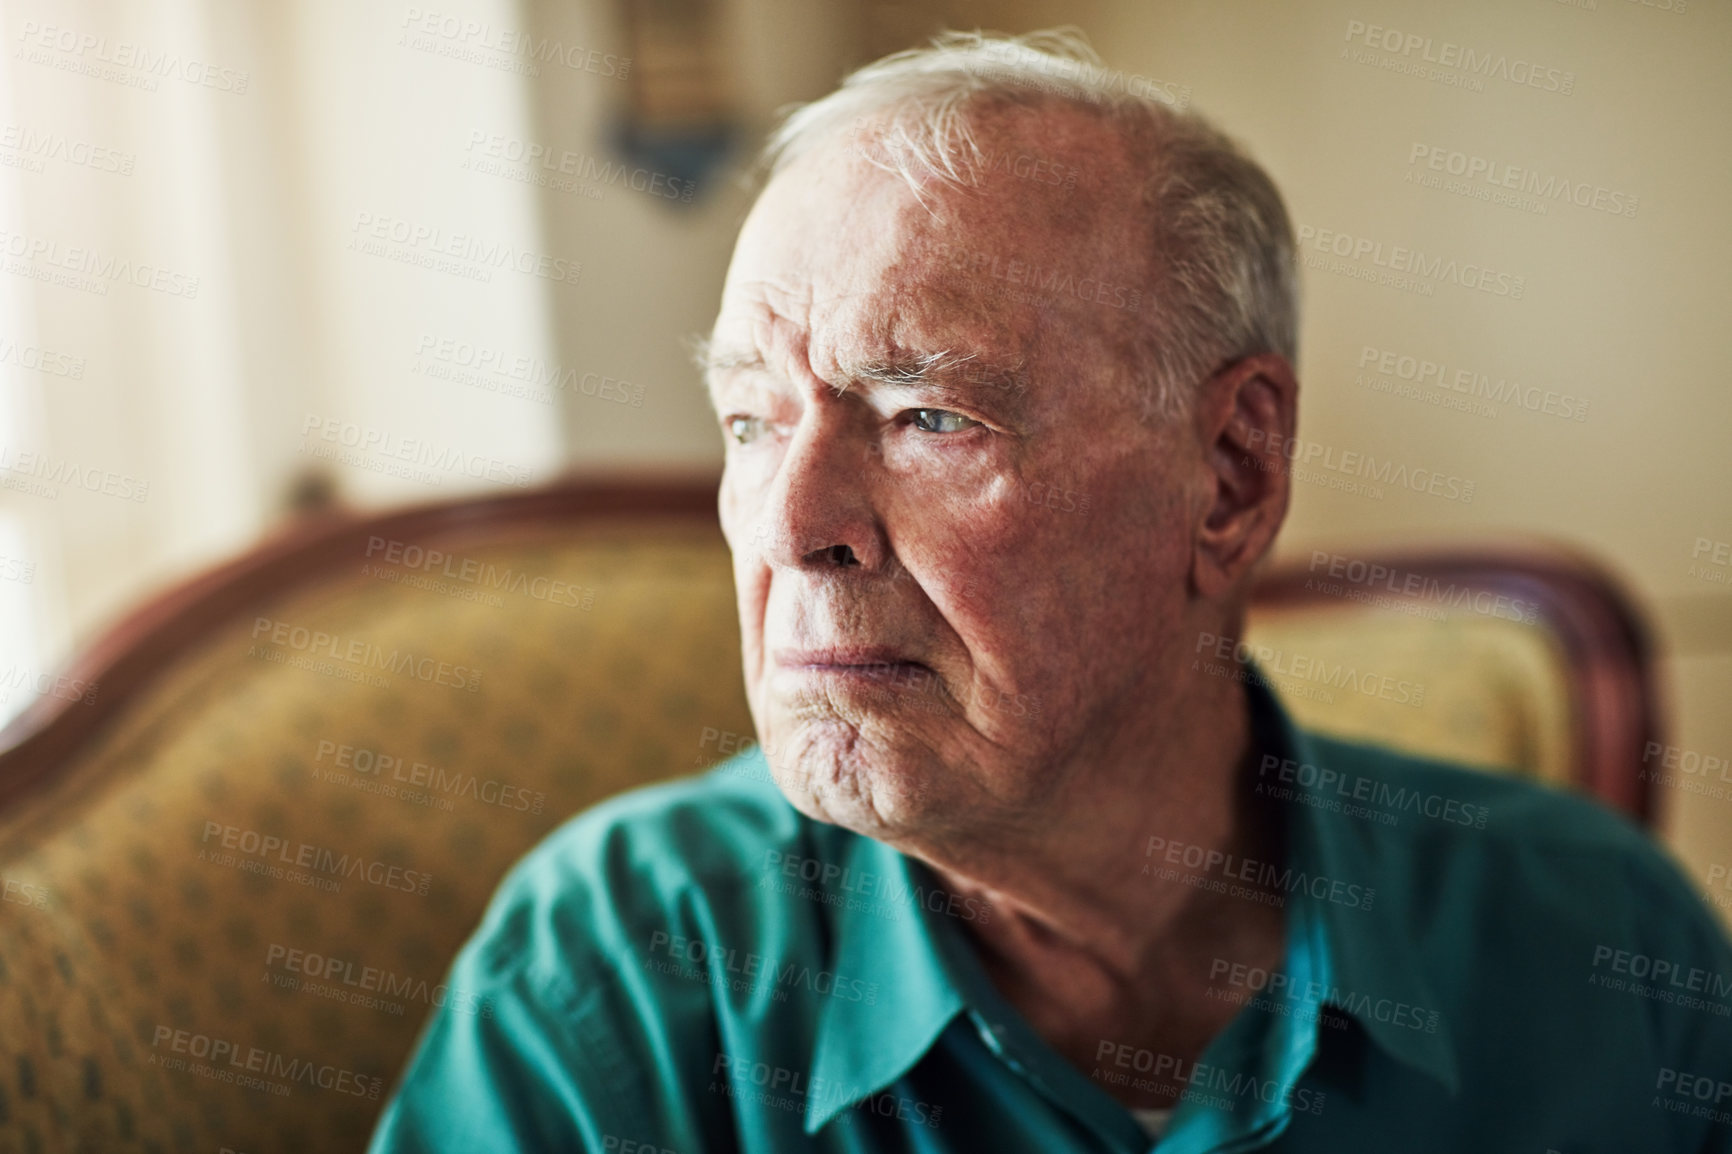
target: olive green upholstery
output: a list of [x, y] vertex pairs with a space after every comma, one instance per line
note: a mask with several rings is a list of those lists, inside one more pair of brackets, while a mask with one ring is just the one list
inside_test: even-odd
[[[340, 1151], [360, 1148], [440, 988], [441, 975], [507, 867], [560, 820], [626, 787], [693, 771], [737, 749], [751, 729], [741, 687], [729, 558], [714, 530], [649, 525], [569, 529], [557, 540], [466, 549], [465, 558], [551, 579], [543, 586], [474, 596], [477, 586], [357, 563], [248, 616], [183, 656], [47, 789], [0, 815], [0, 1067], [0, 1151]], [[1566, 701], [1557, 656], [1539, 631], [1486, 619], [1424, 622], [1368, 612], [1260, 615], [1249, 637], [1258, 645], [1311, 656], [1350, 655], [1360, 668], [1424, 683], [1423, 708], [1340, 691], [1329, 701], [1299, 684], [1288, 700], [1304, 722], [1557, 778], [1567, 763]], [[414, 655], [379, 668], [375, 654]], [[478, 689], [448, 685], [479, 672]]]

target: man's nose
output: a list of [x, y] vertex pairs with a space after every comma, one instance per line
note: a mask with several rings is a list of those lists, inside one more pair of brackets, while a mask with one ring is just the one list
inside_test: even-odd
[[872, 487], [875, 458], [870, 445], [839, 421], [806, 422], [794, 435], [760, 511], [760, 531], [765, 537], [763, 553], [770, 564], [791, 569], [820, 570], [876, 570], [882, 568], [888, 551], [873, 505]]

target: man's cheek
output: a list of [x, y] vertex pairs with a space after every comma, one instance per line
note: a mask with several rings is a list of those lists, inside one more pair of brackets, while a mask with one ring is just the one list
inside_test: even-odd
[[753, 558], [735, 554], [734, 577], [742, 653], [750, 702], [755, 711], [759, 692], [770, 671], [766, 663], [767, 648], [765, 635], [773, 572]]
[[742, 552], [761, 546], [768, 541], [767, 519], [751, 517], [745, 488], [746, 482], [740, 469], [730, 460], [725, 466], [718, 494], [718, 519], [727, 543], [737, 558]]

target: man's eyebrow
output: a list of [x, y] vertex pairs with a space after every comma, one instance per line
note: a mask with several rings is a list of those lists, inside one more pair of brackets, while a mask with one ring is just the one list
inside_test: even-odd
[[762, 370], [768, 368], [762, 356], [755, 350], [718, 348], [705, 338], [695, 338], [691, 342], [694, 363], [707, 379], [724, 372], [741, 369]]
[[1021, 394], [1024, 378], [1021, 365], [998, 365], [983, 360], [975, 354], [947, 350], [927, 354], [873, 361], [843, 367], [845, 375], [851, 380], [868, 381], [889, 387], [930, 389], [965, 396], [991, 391]]
[[[946, 350], [937, 352], [885, 358], [840, 366], [844, 381], [836, 388], [839, 395], [853, 382], [867, 382], [894, 388], [923, 389], [964, 398], [995, 392], [1019, 397], [1027, 385], [1021, 362], [1013, 364], [996, 364], [985, 361], [976, 354]], [[756, 349], [717, 347], [705, 338], [692, 340], [693, 360], [711, 385], [722, 374], [736, 370], [768, 371], [767, 362]]]

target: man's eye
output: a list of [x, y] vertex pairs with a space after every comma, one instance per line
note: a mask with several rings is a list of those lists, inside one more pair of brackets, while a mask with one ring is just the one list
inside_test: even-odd
[[922, 431], [936, 433], [951, 433], [963, 431], [980, 423], [970, 418], [952, 411], [933, 409], [913, 410], [913, 425]]
[[737, 444], [746, 445], [755, 439], [764, 432], [765, 422], [762, 418], [736, 415], [728, 418], [726, 422], [727, 433]]

